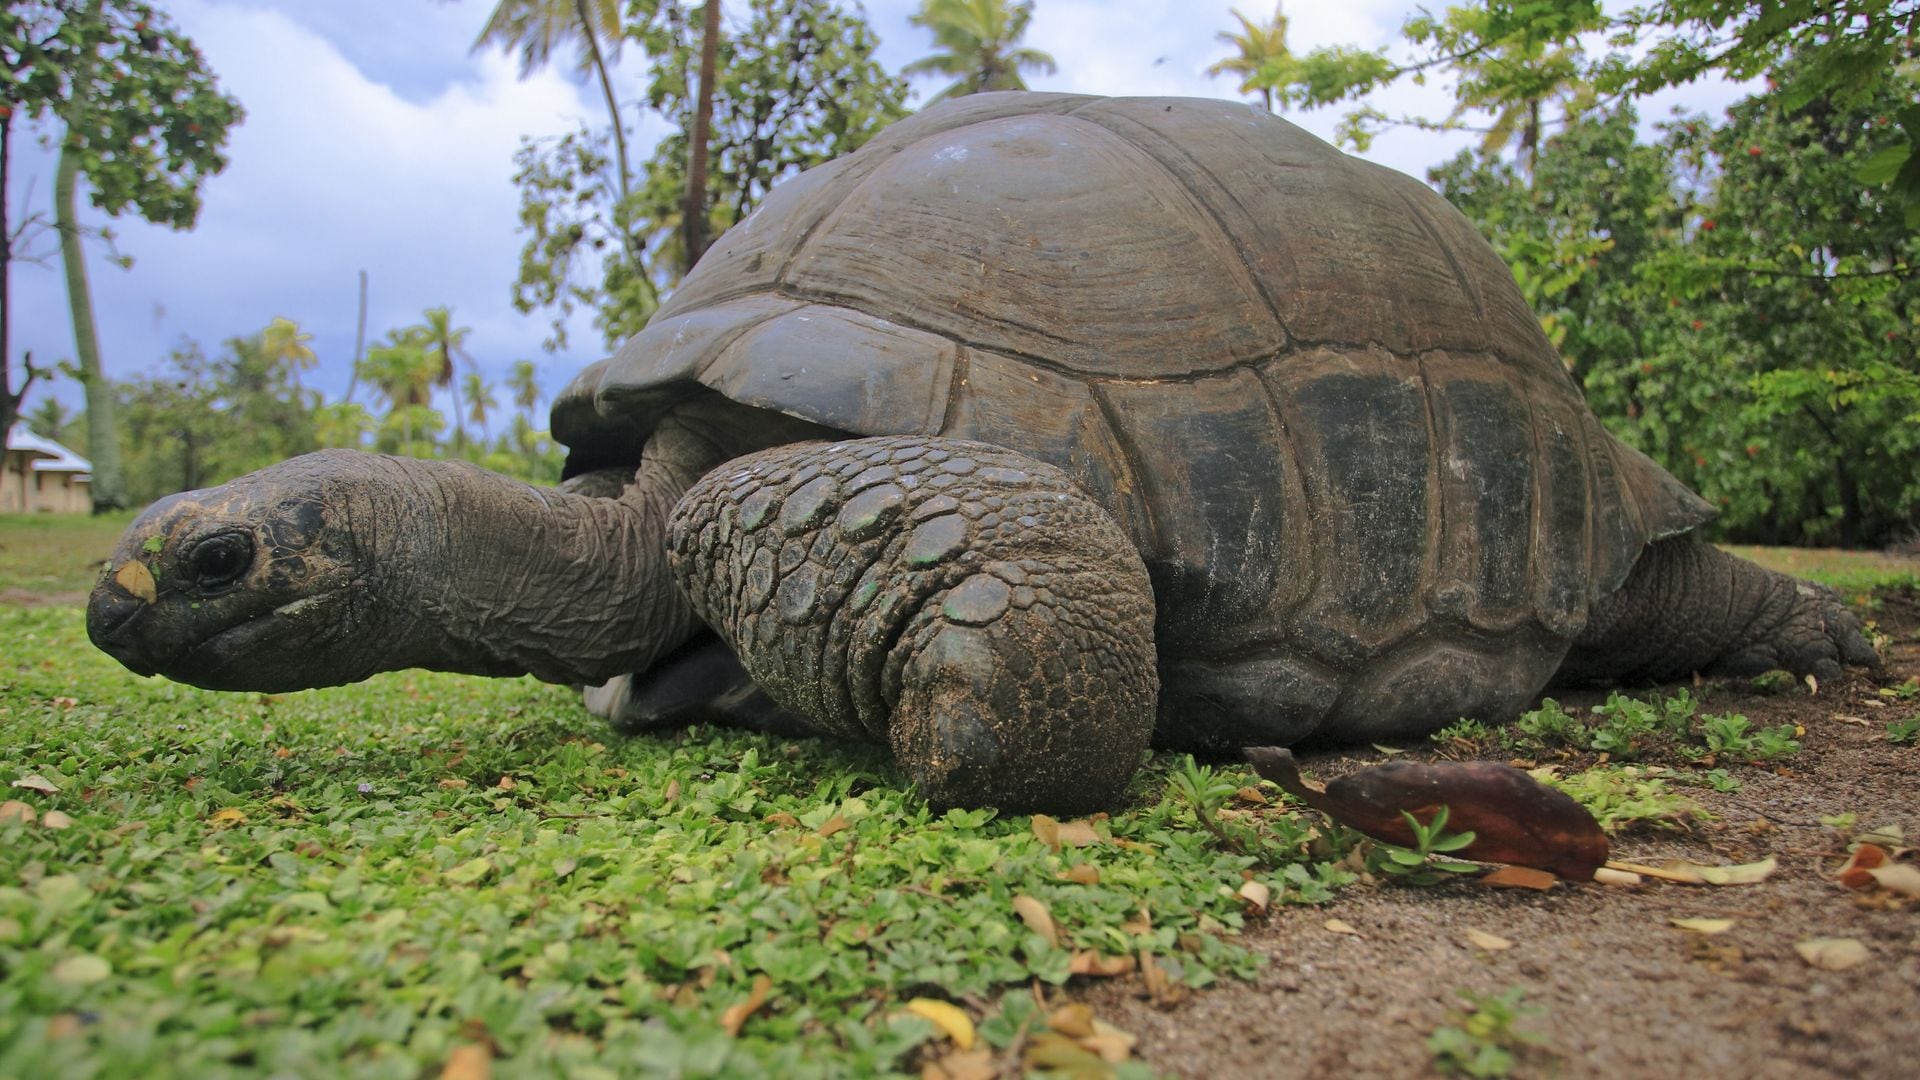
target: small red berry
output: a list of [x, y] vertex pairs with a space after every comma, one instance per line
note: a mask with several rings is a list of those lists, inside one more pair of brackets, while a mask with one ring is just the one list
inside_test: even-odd
[[1717, 222], [1713, 219], [1704, 219], [1701, 224], [1702, 231], [1713, 231], [1717, 226]]
[[1748, 147], [1748, 153], [1750, 157], [1757, 157], [1762, 155], [1762, 148], [1756, 145]]
[[1704, 325], [1704, 321], [1696, 319], [1691, 322], [1692, 329], [1696, 331], [1703, 329]]

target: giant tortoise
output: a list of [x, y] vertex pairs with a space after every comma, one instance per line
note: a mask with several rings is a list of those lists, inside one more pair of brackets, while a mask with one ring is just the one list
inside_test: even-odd
[[1598, 424], [1501, 263], [1469, 222], [1421, 183], [1342, 154], [1283, 120], [1225, 101], [983, 93], [926, 109], [853, 154], [792, 178], [714, 246], [643, 332], [574, 380], [553, 406], [552, 430], [570, 449], [566, 483], [543, 490], [459, 464], [328, 450], [156, 504], [130, 527], [88, 609], [91, 639], [131, 668], [211, 688], [275, 691], [343, 683], [404, 666], [536, 678], [586, 687], [589, 706], [630, 730], [709, 715], [889, 743], [906, 773], [936, 803], [1073, 810], [1113, 803], [1149, 745], [1195, 749], [1412, 736], [1467, 717], [1508, 721], [1552, 680], [1638, 680], [1779, 668], [1826, 674], [1874, 655], [1831, 593], [1740, 560], [1684, 535], [1712, 515], [1708, 504]]

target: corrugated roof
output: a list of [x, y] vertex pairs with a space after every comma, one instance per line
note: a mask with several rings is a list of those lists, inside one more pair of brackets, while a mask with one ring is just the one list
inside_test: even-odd
[[6, 448], [41, 455], [41, 459], [32, 462], [32, 469], [37, 472], [54, 472], [91, 474], [91, 463], [58, 443], [38, 436], [22, 425], [17, 424], [7, 433]]

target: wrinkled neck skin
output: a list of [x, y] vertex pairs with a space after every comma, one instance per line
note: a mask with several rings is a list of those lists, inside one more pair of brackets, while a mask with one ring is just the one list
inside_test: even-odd
[[362, 485], [346, 516], [356, 548], [369, 554], [369, 593], [377, 607], [364, 638], [383, 654], [372, 658], [380, 671], [411, 667], [496, 676], [528, 674], [555, 684], [595, 684], [621, 674], [642, 671], [692, 636], [697, 620], [666, 569], [665, 529], [673, 505], [697, 476], [666, 462], [648, 463], [618, 499], [528, 485], [464, 463], [380, 458], [389, 483]]

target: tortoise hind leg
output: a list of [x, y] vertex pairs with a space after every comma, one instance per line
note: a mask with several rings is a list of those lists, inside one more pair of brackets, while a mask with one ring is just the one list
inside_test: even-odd
[[731, 648], [766, 695], [823, 733], [887, 742], [918, 787], [935, 804], [1077, 811], [1112, 806], [1138, 766], [1152, 730], [1156, 689], [1151, 588], [1139, 556], [1120, 527], [1058, 470], [1023, 456], [980, 444], [934, 438], [880, 438], [781, 447], [730, 462], [701, 479], [678, 504], [668, 528], [674, 573], [698, 613]]
[[1839, 676], [1843, 664], [1877, 667], [1879, 661], [1858, 620], [1829, 588], [1771, 571], [1686, 535], [1649, 544], [1619, 592], [1598, 602], [1556, 679], [1557, 683], [1670, 680], [1694, 674], [1749, 675], [1777, 668], [1825, 679]]

